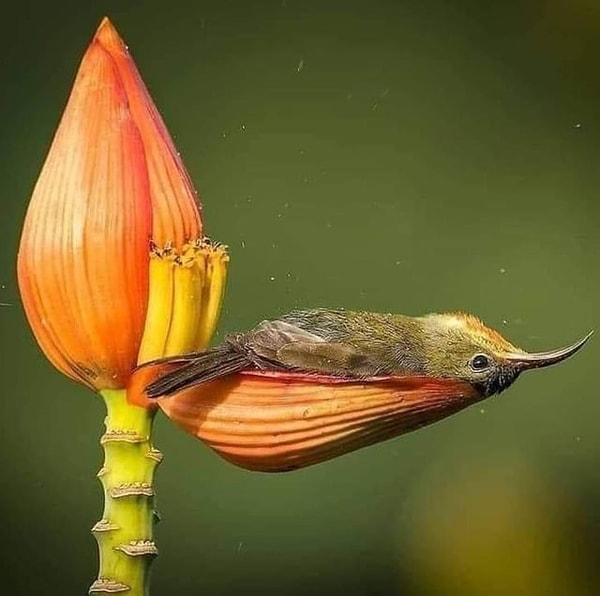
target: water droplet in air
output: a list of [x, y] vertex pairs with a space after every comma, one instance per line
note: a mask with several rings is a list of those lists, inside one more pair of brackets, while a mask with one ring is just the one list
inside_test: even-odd
[[304, 61], [305, 60], [301, 59], [300, 60], [297, 67], [297, 72], [299, 72], [303, 69], [304, 65]]

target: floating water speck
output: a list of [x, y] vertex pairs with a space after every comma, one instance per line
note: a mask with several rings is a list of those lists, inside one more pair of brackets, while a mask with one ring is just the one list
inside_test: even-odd
[[304, 65], [304, 61], [305, 60], [301, 59], [300, 60], [297, 67], [297, 72], [299, 72], [303, 69]]
[[274, 276], [270, 276], [270, 281], [275, 281], [275, 277]]
[[246, 131], [246, 126], [243, 122], [240, 127], [242, 131], [246, 132], [244, 131]]
[[574, 128], [578, 129], [582, 127], [582, 124], [579, 122], [578, 122], [574, 124]]
[[501, 274], [505, 274], [507, 270], [504, 268], [500, 268], [499, 271]]

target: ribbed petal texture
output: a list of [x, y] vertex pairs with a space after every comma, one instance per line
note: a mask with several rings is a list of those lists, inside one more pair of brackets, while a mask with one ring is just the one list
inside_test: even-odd
[[238, 466], [252, 470], [279, 472], [308, 466], [402, 434], [444, 418], [474, 403], [481, 397], [469, 384], [460, 381], [413, 377], [392, 378], [367, 383], [340, 381], [330, 378], [311, 378], [305, 375], [246, 373], [184, 391], [172, 397], [159, 400], [159, 405], [171, 420], [199, 438], [223, 457]]
[[[194, 188], [169, 134], [125, 45], [107, 18], [101, 24], [80, 65], [68, 103], [36, 185], [25, 220], [18, 257], [18, 278], [24, 307], [36, 339], [51, 362], [68, 376], [96, 389], [124, 388], [138, 360], [142, 337], [149, 337], [151, 345], [163, 346], [169, 354], [198, 350], [206, 345], [215, 327], [224, 287], [227, 257], [224, 247], [218, 248], [218, 257], [198, 256], [199, 264], [194, 270], [185, 258], [190, 248], [202, 245], [207, 256], [215, 252], [203, 237], [201, 215]], [[150, 291], [150, 259], [158, 251], [172, 256], [169, 274], [181, 279], [161, 304], [162, 294]], [[153, 337], [165, 326], [173, 329], [168, 342], [158, 343]], [[210, 280], [214, 263], [219, 266], [214, 285]], [[155, 358], [166, 354], [165, 349], [150, 351]], [[185, 325], [197, 325], [197, 330], [182, 332]], [[151, 317], [146, 319], [150, 297], [153, 305]], [[213, 302], [199, 300], [207, 295]]]
[[172, 243], [177, 250], [181, 250], [185, 243], [202, 237], [203, 231], [199, 205], [194, 187], [169, 133], [124, 43], [109, 21], [105, 20], [99, 29], [96, 39], [111, 55], [130, 103], [130, 109], [142, 139], [148, 165], [153, 218], [152, 237], [155, 243], [162, 246]]
[[34, 191], [24, 225], [18, 261], [18, 276], [25, 309], [39, 343], [50, 360], [67, 375], [94, 387], [121, 387], [135, 363], [144, 323], [148, 290], [148, 249], [151, 231], [151, 207], [146, 159], [141, 137], [130, 110], [126, 92], [113, 60], [103, 47], [94, 41], [84, 57], [65, 111]]

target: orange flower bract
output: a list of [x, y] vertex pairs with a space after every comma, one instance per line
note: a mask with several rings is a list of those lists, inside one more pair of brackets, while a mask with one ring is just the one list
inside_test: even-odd
[[[268, 472], [282, 472], [309, 466], [403, 434], [442, 419], [480, 400], [482, 395], [467, 382], [451, 379], [437, 379], [425, 377], [389, 377], [365, 381], [290, 372], [249, 371], [195, 386], [158, 401], [159, 406], [171, 421], [198, 438], [229, 462], [245, 469]], [[164, 361], [142, 366], [132, 376], [128, 390], [129, 399], [146, 406], [144, 388], [159, 376], [176, 369], [182, 364], [175, 361]]]
[[[200, 209], [192, 183], [157, 110], [126, 47], [108, 19], [104, 19], [81, 62], [69, 100], [36, 185], [25, 220], [18, 258], [18, 281], [26, 313], [38, 343], [51, 362], [66, 375], [95, 389], [124, 387], [135, 365], [142, 360], [204, 348], [215, 326], [224, 285], [227, 254], [204, 239]], [[182, 326], [196, 325], [200, 331], [182, 330]]]

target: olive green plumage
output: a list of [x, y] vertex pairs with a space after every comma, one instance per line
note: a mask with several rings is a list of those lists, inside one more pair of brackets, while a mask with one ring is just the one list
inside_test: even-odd
[[250, 331], [228, 336], [223, 344], [205, 352], [164, 359], [168, 362], [179, 363], [181, 367], [158, 378], [145, 389], [149, 397], [167, 396], [192, 386], [244, 371], [259, 370], [302, 373], [324, 377], [337, 377], [367, 381], [383, 377], [414, 376], [467, 381], [485, 397], [500, 392], [512, 384], [523, 370], [545, 366], [564, 360], [582, 347], [591, 334], [569, 347], [550, 352], [529, 354], [514, 346], [495, 331], [485, 326], [478, 318], [463, 313], [433, 314], [419, 317], [391, 314], [324, 309], [295, 310], [275, 320], [264, 321]]

